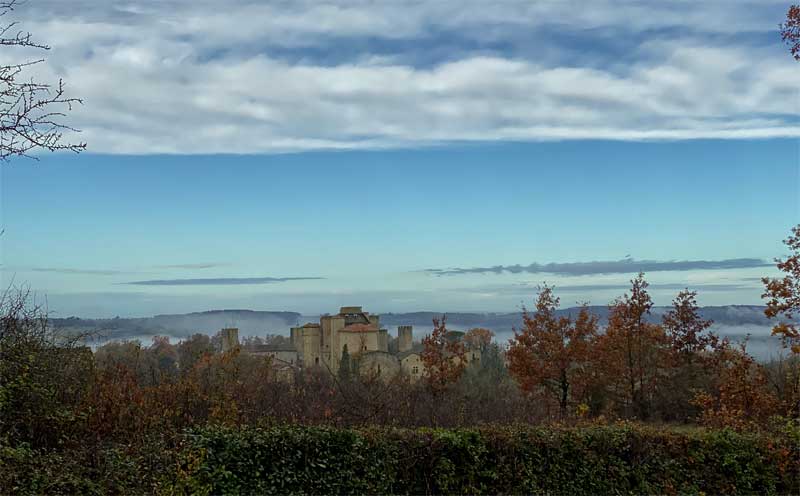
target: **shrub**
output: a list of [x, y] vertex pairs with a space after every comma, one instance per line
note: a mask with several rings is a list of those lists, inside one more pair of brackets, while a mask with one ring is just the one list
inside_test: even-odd
[[433, 429], [401, 430], [345, 430], [315, 427], [291, 427], [251, 428], [208, 427], [188, 433], [181, 449], [178, 476], [167, 484], [171, 490], [194, 493], [325, 494], [365, 493], [374, 494], [517, 494], [546, 493], [593, 494], [604, 493], [651, 494], [704, 493], [713, 494], [794, 494], [800, 491], [798, 449], [791, 437], [743, 434], [731, 430], [665, 429], [624, 424], [601, 427], [514, 427], [455, 430]]

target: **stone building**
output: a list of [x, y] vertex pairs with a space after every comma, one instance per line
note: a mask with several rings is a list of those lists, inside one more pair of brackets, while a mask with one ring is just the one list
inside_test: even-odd
[[388, 346], [389, 340], [388, 331], [380, 327], [380, 316], [367, 313], [359, 306], [341, 307], [338, 314], [321, 316], [318, 324], [310, 323], [291, 329], [291, 340], [297, 351], [303, 367], [312, 367], [317, 366], [329, 369], [333, 374], [337, 373], [345, 345], [350, 356], [362, 359], [369, 353], [383, 353], [388, 355]]
[[[242, 351], [247, 353], [272, 357], [276, 367], [299, 369], [321, 368], [337, 375], [345, 346], [353, 364], [357, 364], [358, 373], [374, 375], [384, 378], [390, 378], [400, 373], [406, 374], [413, 382], [424, 376], [424, 368], [421, 358], [421, 345], [413, 343], [413, 327], [406, 325], [398, 326], [398, 353], [389, 353], [389, 335], [387, 330], [381, 328], [380, 316], [366, 312], [359, 306], [341, 307], [338, 314], [321, 316], [318, 323], [308, 323], [290, 330], [290, 346], [256, 346]], [[238, 347], [238, 329], [222, 329], [223, 352]], [[479, 354], [469, 353], [465, 358], [468, 363], [479, 360]], [[462, 333], [453, 332], [454, 336]]]

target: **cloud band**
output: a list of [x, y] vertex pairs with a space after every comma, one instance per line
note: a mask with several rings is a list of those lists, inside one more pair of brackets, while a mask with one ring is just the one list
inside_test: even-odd
[[718, 260], [674, 261], [638, 260], [626, 258], [621, 260], [562, 263], [550, 263], [546, 264], [532, 263], [526, 266], [520, 265], [462, 268], [432, 269], [425, 269], [424, 272], [439, 276], [447, 276], [473, 274], [529, 273], [534, 274], [545, 273], [566, 276], [573, 276], [649, 272], [705, 270], [724, 270], [766, 267], [772, 264], [762, 259], [754, 258], [742, 258]]

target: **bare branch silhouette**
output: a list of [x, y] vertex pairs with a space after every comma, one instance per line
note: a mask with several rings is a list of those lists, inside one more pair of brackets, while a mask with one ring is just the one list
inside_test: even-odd
[[[56, 85], [41, 83], [25, 77], [25, 71], [32, 66], [43, 63], [45, 59], [32, 59], [24, 62], [0, 65], [0, 160], [6, 161], [13, 156], [21, 156], [37, 158], [31, 154], [37, 150], [82, 152], [87, 147], [84, 142], [72, 143], [66, 140], [64, 134], [80, 131], [62, 122], [67, 112], [71, 111], [76, 104], [82, 104], [82, 100], [66, 96], [64, 82], [60, 78]], [[0, 24], [0, 46], [33, 49], [47, 51], [51, 47], [33, 40], [31, 33], [19, 30], [17, 21]], [[17, 0], [2, 0], [0, 4], [0, 20], [11, 12], [20, 4]]]

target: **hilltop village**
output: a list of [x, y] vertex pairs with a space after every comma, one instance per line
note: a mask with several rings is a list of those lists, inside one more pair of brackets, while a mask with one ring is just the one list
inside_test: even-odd
[[[397, 327], [397, 347], [390, 351], [390, 336], [388, 330], [381, 327], [379, 315], [366, 312], [359, 306], [341, 307], [338, 314], [321, 316], [318, 323], [307, 323], [302, 326], [291, 328], [289, 343], [282, 345], [260, 345], [240, 347], [237, 328], [227, 328], [220, 330], [223, 352], [238, 348], [244, 353], [272, 358], [274, 368], [284, 377], [289, 378], [295, 372], [305, 369], [320, 368], [338, 374], [345, 358], [345, 366], [354, 366], [358, 373], [372, 375], [387, 379], [402, 373], [414, 382], [425, 374], [421, 357], [422, 345], [413, 341], [413, 326], [403, 325]], [[470, 352], [465, 355], [466, 364], [479, 364], [480, 352]], [[455, 340], [459, 333], [453, 333]]]

